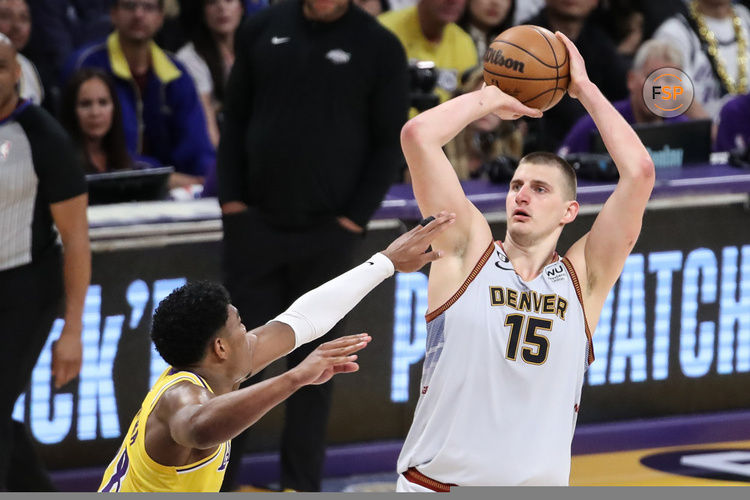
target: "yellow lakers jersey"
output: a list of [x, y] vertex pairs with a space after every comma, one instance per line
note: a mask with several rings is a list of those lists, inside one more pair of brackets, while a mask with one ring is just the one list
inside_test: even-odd
[[197, 462], [182, 466], [165, 466], [154, 461], [147, 453], [145, 447], [145, 431], [148, 418], [162, 394], [170, 387], [179, 382], [188, 381], [214, 392], [201, 377], [191, 372], [168, 368], [161, 375], [145, 398], [140, 409], [134, 418], [123, 442], [115, 457], [106, 470], [99, 489], [100, 492], [219, 492], [230, 455], [230, 441], [223, 443], [209, 456]]

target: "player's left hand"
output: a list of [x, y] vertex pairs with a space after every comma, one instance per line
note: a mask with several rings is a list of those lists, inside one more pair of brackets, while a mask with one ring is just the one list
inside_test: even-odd
[[82, 362], [82, 348], [81, 335], [82, 325], [74, 326], [66, 322], [64, 327], [58, 340], [54, 343], [52, 353], [52, 374], [55, 380], [55, 387], [59, 388], [71, 381], [79, 374]]
[[443, 254], [439, 251], [427, 251], [434, 239], [444, 231], [455, 221], [456, 215], [442, 210], [435, 218], [424, 226], [420, 225], [403, 234], [389, 245], [382, 253], [392, 261], [396, 270], [403, 272], [413, 272], [418, 270], [428, 263], [439, 259]]
[[574, 43], [565, 35], [559, 31], [554, 34], [566, 47], [570, 59], [569, 63], [570, 73], [570, 82], [567, 91], [570, 96], [577, 99], [580, 97], [582, 89], [590, 82], [585, 66], [583, 58]]

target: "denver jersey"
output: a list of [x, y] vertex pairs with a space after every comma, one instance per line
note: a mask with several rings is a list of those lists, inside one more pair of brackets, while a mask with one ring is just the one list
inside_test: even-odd
[[462, 486], [532, 485], [568, 485], [570, 470], [570, 448], [576, 422], [584, 373], [593, 357], [577, 276], [569, 261], [557, 257], [533, 280], [525, 282], [515, 272], [501, 245], [492, 243], [458, 291], [442, 306], [427, 316], [427, 344], [421, 384], [421, 392], [411, 427], [398, 460], [398, 471], [402, 473], [411, 467], [440, 482]]
[[161, 491], [180, 492], [219, 492], [230, 455], [230, 441], [223, 443], [209, 456], [197, 462], [182, 466], [165, 466], [154, 461], [147, 453], [145, 447], [145, 429], [148, 418], [162, 394], [170, 387], [184, 380], [203, 387], [213, 392], [203, 378], [191, 372], [168, 368], [161, 375], [145, 398], [140, 409], [134, 418], [123, 442], [114, 459], [107, 468], [99, 488], [99, 492], [157, 492]]

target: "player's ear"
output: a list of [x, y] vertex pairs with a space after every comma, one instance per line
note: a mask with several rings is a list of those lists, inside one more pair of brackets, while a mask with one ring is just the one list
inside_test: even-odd
[[580, 207], [578, 202], [574, 200], [567, 202], [567, 207], [565, 212], [561, 221], [564, 224], [568, 224], [573, 221], [577, 217]]
[[228, 346], [226, 340], [221, 335], [217, 335], [211, 342], [211, 348], [214, 355], [219, 359], [223, 360], [227, 359], [229, 354], [228, 350]]

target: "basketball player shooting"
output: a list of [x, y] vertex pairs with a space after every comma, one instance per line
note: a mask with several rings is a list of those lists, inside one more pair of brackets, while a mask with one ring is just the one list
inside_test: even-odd
[[368, 334], [350, 335], [322, 344], [295, 367], [278, 376], [239, 390], [242, 381], [292, 350], [325, 334], [368, 293], [397, 270], [410, 273], [441, 257], [439, 250], [427, 251], [432, 241], [454, 221], [455, 214], [440, 213], [431, 221], [400, 236], [383, 251], [375, 254], [366, 262], [300, 297], [283, 313], [265, 325], [248, 332], [222, 286], [205, 282], [190, 283], [174, 291], [160, 303], [154, 315], [151, 336], [160, 355], [171, 365], [157, 380], [134, 418], [119, 450], [105, 472], [99, 490], [105, 492], [219, 492], [230, 455], [230, 441], [303, 385], [325, 383], [337, 373], [350, 373], [358, 370], [356, 353], [366, 347], [371, 339]]
[[569, 485], [572, 438], [577, 418], [584, 372], [593, 359], [591, 336], [605, 301], [638, 237], [655, 176], [652, 160], [634, 132], [588, 77], [582, 57], [571, 41], [559, 33], [555, 34], [569, 52], [571, 80], [567, 91], [580, 101], [593, 118], [618, 169], [620, 180], [586, 235], [572, 245], [561, 259], [555, 251], [560, 233], [578, 214], [575, 171], [562, 159], [550, 153], [532, 153], [522, 159], [510, 183], [506, 200], [507, 230], [503, 241], [494, 242], [487, 220], [465, 196], [462, 187], [441, 148], [469, 123], [492, 112], [506, 120], [542, 115], [492, 85], [458, 97], [413, 118], [402, 130], [402, 143], [418, 204], [423, 215], [448, 210], [456, 214], [456, 222], [434, 240], [433, 247], [445, 255], [431, 266], [428, 285], [427, 346], [419, 400], [413, 421], [398, 461], [398, 491], [448, 491], [450, 486]]

